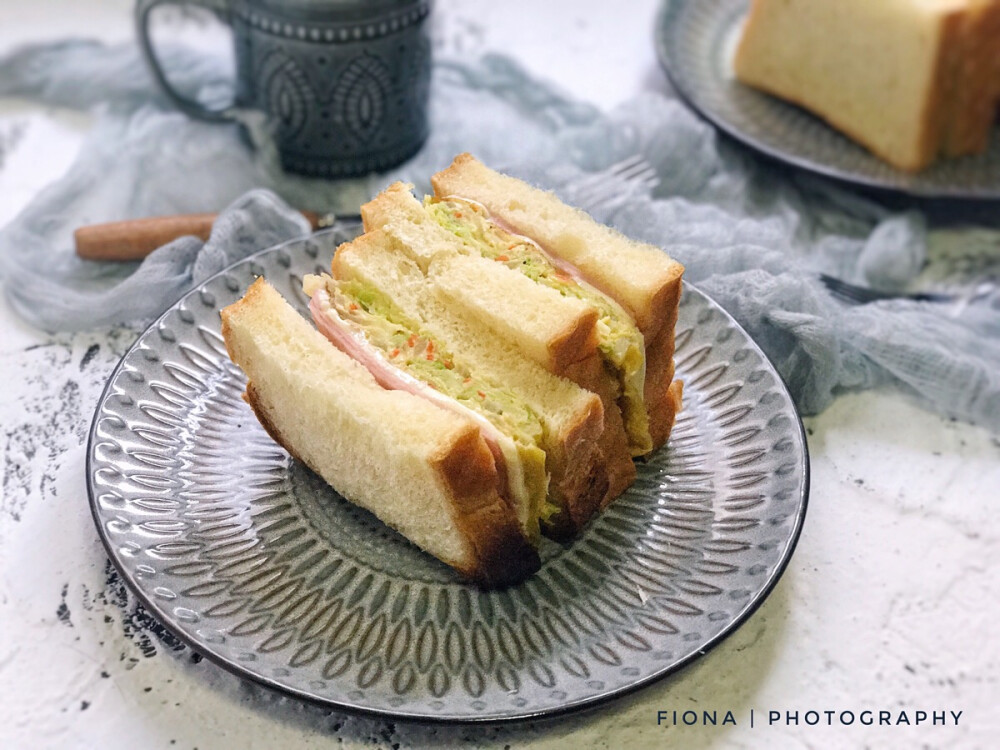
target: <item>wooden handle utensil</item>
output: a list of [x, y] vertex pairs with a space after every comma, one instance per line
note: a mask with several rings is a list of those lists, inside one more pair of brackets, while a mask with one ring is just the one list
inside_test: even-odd
[[[79, 228], [73, 233], [78, 257], [89, 260], [114, 261], [128, 261], [141, 260], [159, 247], [182, 236], [192, 235], [207, 241], [218, 214], [205, 213], [185, 215], [155, 217], [92, 225]], [[323, 225], [324, 218], [314, 212], [302, 211], [314, 230]]]

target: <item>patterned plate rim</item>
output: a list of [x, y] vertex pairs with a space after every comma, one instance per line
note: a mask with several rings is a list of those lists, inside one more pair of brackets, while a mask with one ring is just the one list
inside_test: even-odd
[[754, 137], [701, 100], [697, 92], [689, 90], [673, 71], [676, 60], [667, 43], [667, 33], [670, 23], [683, 16], [676, 8], [692, 0], [662, 0], [655, 22], [654, 40], [658, 59], [669, 80], [685, 103], [701, 117], [734, 139], [777, 161], [833, 179], [859, 186], [926, 199], [947, 199], [967, 201], [1000, 201], [1000, 185], [994, 188], [971, 189], [958, 186], [950, 187], [929, 185], [918, 176], [898, 171], [899, 177], [907, 182], [896, 182], [855, 172], [790, 153]]
[[[622, 687], [610, 690], [554, 708], [508, 712], [502, 716], [454, 717], [369, 707], [325, 698], [291, 687], [252, 671], [198, 643], [180, 628], [174, 627], [172, 616], [149, 595], [124, 566], [102, 521], [94, 479], [94, 448], [101, 414], [116, 379], [129, 357], [153, 330], [185, 300], [198, 293], [206, 285], [238, 267], [301, 242], [305, 238], [296, 238], [258, 252], [232, 264], [180, 297], [139, 335], [112, 371], [97, 403], [88, 436], [85, 466], [88, 497], [92, 516], [105, 551], [119, 574], [144, 608], [175, 637], [193, 651], [238, 677], [314, 705], [370, 716], [432, 724], [473, 725], [500, 724], [515, 721], [549, 719], [587, 710], [624, 697], [677, 672], [708, 653], [747, 622], [771, 593], [786, 570], [798, 544], [807, 510], [810, 487], [810, 461], [805, 429], [784, 380], [771, 361], [744, 329], [724, 308], [688, 282], [684, 282], [685, 292], [696, 294], [727, 321], [770, 370], [789, 403], [791, 429], [802, 446], [801, 465], [798, 469], [801, 488], [783, 552], [772, 573], [753, 594], [743, 610], [720, 631], [686, 656], [647, 676]], [[311, 236], [332, 234], [343, 228], [336, 225]]]

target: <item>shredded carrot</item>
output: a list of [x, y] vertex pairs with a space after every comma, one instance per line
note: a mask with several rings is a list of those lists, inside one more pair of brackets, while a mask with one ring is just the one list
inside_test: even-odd
[[395, 357], [399, 355], [400, 353], [400, 349], [396, 348], [394, 348], [390, 353], [390, 357]]
[[351, 303], [349, 306], [349, 310], [353, 312], [353, 311], [357, 311], [360, 307], [355, 303]]
[[463, 218], [463, 216], [461, 212], [457, 212], [457, 210], [454, 214], [455, 217], [461, 219], [459, 218]]
[[412, 333], [407, 342], [408, 346], [412, 348], [416, 345], [417, 339], [417, 335]]
[[454, 364], [450, 361], [443, 362], [446, 369], [450, 370], [454, 368]]
[[509, 261], [509, 256], [505, 255], [500, 255], [496, 256], [495, 260], [501, 262], [505, 262]]
[[477, 392], [480, 397], [481, 398], [485, 398], [485, 394], [482, 390], [477, 391]]
[[431, 352], [427, 352], [426, 357], [427, 361], [434, 361], [435, 359], [435, 355]]
[[467, 384], [471, 382], [472, 378], [470, 377], [466, 377], [465, 379], [464, 377], [463, 383]]
[[434, 351], [434, 345], [433, 341], [429, 340], [428, 340], [426, 348], [428, 355], [432, 355]]
[[517, 247], [518, 246], [517, 243], [513, 243], [515, 244], [511, 244], [508, 246], [508, 250], [511, 250]]

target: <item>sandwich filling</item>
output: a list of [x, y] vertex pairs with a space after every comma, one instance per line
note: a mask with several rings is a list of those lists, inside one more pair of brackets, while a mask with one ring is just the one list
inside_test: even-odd
[[560, 510], [546, 500], [548, 478], [545, 468], [545, 453], [539, 446], [544, 429], [539, 416], [512, 391], [476, 376], [416, 322], [405, 317], [392, 301], [373, 288], [354, 280], [340, 281], [328, 277], [306, 276], [303, 287], [311, 298], [310, 311], [319, 329], [339, 348], [365, 366], [383, 387], [395, 390], [405, 390], [428, 399], [442, 407], [469, 417], [477, 424], [494, 457], [500, 482], [500, 494], [511, 502], [529, 539], [538, 539], [539, 521], [544, 522]]
[[641, 333], [628, 313], [616, 302], [587, 281], [577, 268], [547, 253], [534, 240], [507, 230], [491, 217], [485, 207], [474, 201], [453, 196], [442, 200], [426, 199], [424, 206], [429, 215], [442, 227], [459, 238], [471, 249], [486, 258], [500, 262], [564, 296], [580, 299], [595, 308], [599, 314], [597, 326], [598, 345], [605, 367], [618, 387], [616, 401], [621, 409], [631, 451], [634, 456], [646, 455], [652, 448], [648, 416], [644, 401], [645, 373], [645, 343]]

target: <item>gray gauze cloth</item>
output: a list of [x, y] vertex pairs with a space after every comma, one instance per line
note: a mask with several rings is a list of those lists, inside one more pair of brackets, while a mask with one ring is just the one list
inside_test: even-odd
[[[465, 150], [497, 168], [554, 190], [569, 202], [582, 197], [581, 178], [639, 154], [659, 173], [655, 190], [607, 176], [614, 198], [589, 206], [596, 218], [661, 248], [685, 264], [687, 278], [733, 314], [774, 361], [804, 413], [816, 413], [843, 391], [893, 384], [940, 412], [1000, 430], [1000, 300], [988, 285], [954, 305], [897, 301], [850, 307], [834, 301], [817, 280], [817, 271], [885, 289], [900, 289], [938, 268], [937, 285], [952, 283], [950, 259], [964, 258], [965, 289], [984, 263], [998, 263], [1000, 235], [986, 210], [968, 228], [948, 226], [918, 210], [894, 211], [824, 180], [774, 166], [724, 139], [677, 100], [664, 94], [644, 93], [610, 113], [570, 100], [502, 56], [487, 56], [476, 62], [438, 61], [432, 86], [430, 139], [418, 156], [391, 173], [332, 183], [281, 173], [261, 116], [242, 112], [242, 126], [196, 123], [175, 111], [156, 90], [134, 45], [107, 46], [83, 40], [21, 48], [0, 58], [0, 95], [94, 112], [95, 123], [69, 172], [37, 196], [0, 234], [0, 272], [10, 304], [27, 320], [47, 330], [73, 330], [150, 321], [190, 288], [246, 255], [309, 231], [293, 207], [356, 214], [360, 203], [397, 178], [428, 191], [428, 177]], [[135, 264], [84, 262], [73, 255], [72, 230], [80, 225], [127, 218], [225, 209], [208, 242], [182, 237]], [[221, 61], [175, 46], [162, 52], [175, 84], [208, 103], [224, 99], [231, 73]]]

